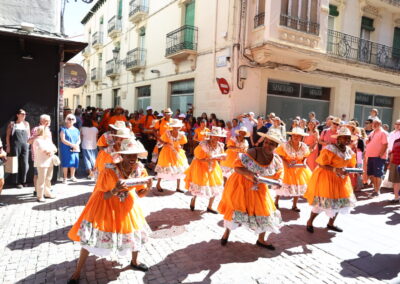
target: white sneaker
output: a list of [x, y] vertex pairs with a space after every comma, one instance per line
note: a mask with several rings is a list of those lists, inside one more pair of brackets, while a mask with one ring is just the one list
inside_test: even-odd
[[67, 179], [64, 178], [62, 182], [63, 184], [67, 184]]
[[72, 177], [70, 180], [73, 182], [77, 182], [77, 181], [76, 177]]

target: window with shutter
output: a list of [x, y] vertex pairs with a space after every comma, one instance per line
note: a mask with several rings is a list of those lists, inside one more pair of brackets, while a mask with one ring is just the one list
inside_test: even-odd
[[399, 27], [395, 27], [394, 32], [393, 42], [393, 46], [392, 55], [398, 59], [400, 59], [400, 29]]

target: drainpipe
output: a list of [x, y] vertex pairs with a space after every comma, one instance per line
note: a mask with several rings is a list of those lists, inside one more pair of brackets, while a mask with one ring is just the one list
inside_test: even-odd
[[215, 85], [216, 75], [216, 54], [217, 36], [217, 29], [218, 11], [218, 7], [219, 1], [217, 0], [215, 0], [215, 7], [214, 26], [214, 35], [213, 54], [213, 75], [212, 80]]

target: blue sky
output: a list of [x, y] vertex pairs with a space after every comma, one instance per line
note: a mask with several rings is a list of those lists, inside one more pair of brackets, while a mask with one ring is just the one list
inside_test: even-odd
[[76, 0], [70, 0], [66, 4], [65, 15], [64, 13], [65, 21], [65, 31], [68, 36], [73, 38], [79, 40], [78, 36], [83, 34], [84, 30], [83, 26], [81, 23], [81, 21], [90, 9], [98, 0], [94, 0], [92, 3], [88, 4], [85, 3], [80, 0], [74, 1]]

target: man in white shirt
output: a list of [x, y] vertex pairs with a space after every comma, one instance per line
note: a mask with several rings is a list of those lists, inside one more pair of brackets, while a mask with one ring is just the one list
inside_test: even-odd
[[[250, 133], [250, 136], [254, 135], [253, 134], [253, 129], [256, 124], [257, 126], [257, 120], [253, 117], [255, 116], [254, 112], [249, 112], [247, 115], [246, 113], [239, 116], [238, 118], [241, 123], [238, 125], [243, 126], [245, 126]], [[249, 144], [249, 145], [254, 146], [250, 144], [251, 143], [250, 139], [245, 138], [248, 140]]]

